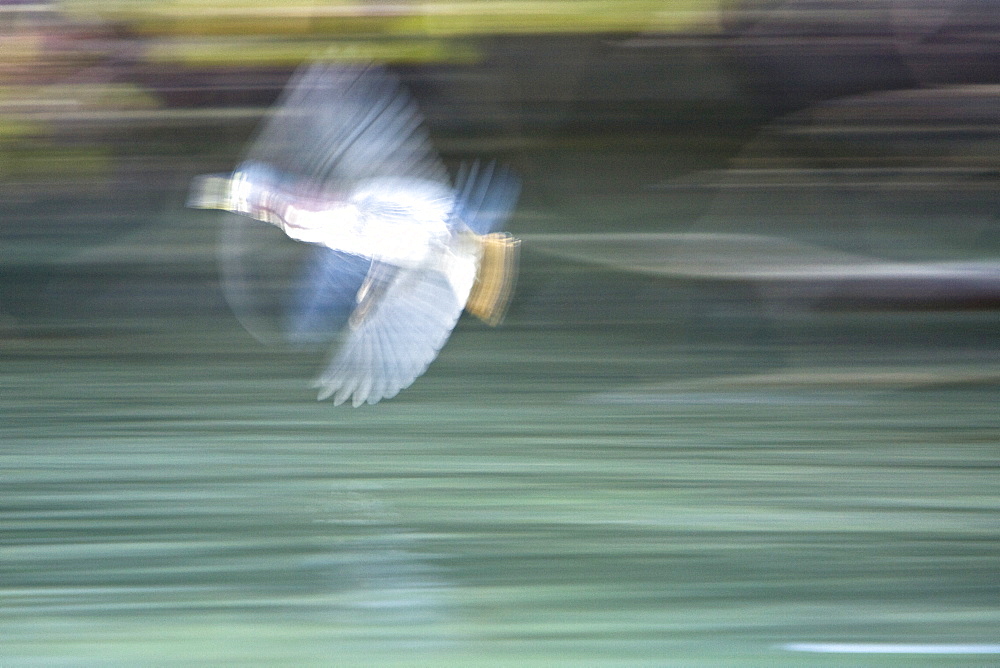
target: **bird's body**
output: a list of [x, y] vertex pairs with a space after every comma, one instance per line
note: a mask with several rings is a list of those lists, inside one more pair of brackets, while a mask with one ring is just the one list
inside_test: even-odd
[[[340, 67], [316, 64], [297, 74], [245, 159], [231, 174], [197, 178], [192, 188], [191, 207], [223, 209], [279, 227], [290, 239], [321, 248], [307, 263], [288, 322], [292, 338], [311, 338], [331, 322], [324, 313], [335, 308], [350, 311], [338, 345], [319, 381], [320, 397], [333, 396], [335, 402], [372, 403], [394, 395], [421, 374], [447, 339], [464, 306], [493, 325], [505, 308], [514, 274], [517, 242], [507, 235], [490, 234], [510, 213], [517, 194], [517, 182], [509, 171], [491, 166], [464, 168], [454, 189], [422, 130], [416, 108], [391, 76], [379, 68]], [[229, 300], [245, 324], [254, 319], [256, 283], [247, 268], [258, 253], [249, 249], [248, 230], [233, 226], [223, 249], [223, 274]]]
[[413, 268], [423, 266], [462, 230], [455, 230], [447, 224], [455, 203], [454, 192], [432, 181], [394, 177], [368, 179], [337, 195], [317, 196], [304, 191], [282, 186], [266, 176], [267, 169], [251, 163], [243, 163], [230, 180], [231, 211], [277, 225], [292, 239], [402, 267]]

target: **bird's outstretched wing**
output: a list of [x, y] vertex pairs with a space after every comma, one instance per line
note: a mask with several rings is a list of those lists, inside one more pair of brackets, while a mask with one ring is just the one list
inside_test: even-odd
[[[369, 276], [377, 276], [378, 284], [361, 288], [358, 308], [325, 370], [316, 381], [320, 400], [332, 396], [337, 406], [350, 398], [354, 406], [393, 397], [423, 373], [447, 340], [462, 310], [474, 279], [475, 263], [470, 262], [446, 272], [436, 269], [402, 269], [394, 267], [385, 272], [372, 271]], [[377, 291], [377, 298], [364, 302], [371, 290]]]
[[375, 65], [352, 65], [317, 62], [301, 69], [293, 75], [273, 112], [248, 150], [246, 160], [265, 162], [286, 175], [309, 182], [321, 192], [339, 192], [351, 184], [368, 179], [392, 177], [423, 179], [448, 184], [448, 174], [430, 142], [417, 107], [395, 76]]

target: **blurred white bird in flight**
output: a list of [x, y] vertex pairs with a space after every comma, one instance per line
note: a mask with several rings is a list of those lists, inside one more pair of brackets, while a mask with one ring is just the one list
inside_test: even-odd
[[[491, 164], [462, 164], [454, 186], [429, 141], [419, 111], [399, 81], [381, 67], [318, 63], [302, 67], [293, 77], [241, 163], [231, 174], [195, 177], [187, 204], [193, 208], [220, 209], [239, 214], [226, 222], [219, 252], [224, 291], [237, 317], [259, 338], [267, 338], [265, 322], [277, 322], [286, 339], [301, 342], [333, 340], [332, 355], [316, 382], [320, 400], [331, 396], [336, 405], [349, 400], [356, 406], [395, 396], [424, 372], [448, 338], [464, 308], [493, 326], [502, 318], [513, 289], [519, 241], [495, 230], [508, 219], [519, 193], [519, 182], [508, 169]], [[276, 250], [282, 243], [246, 217], [278, 227], [299, 245], [291, 259]], [[288, 265], [290, 278], [277, 270]]]

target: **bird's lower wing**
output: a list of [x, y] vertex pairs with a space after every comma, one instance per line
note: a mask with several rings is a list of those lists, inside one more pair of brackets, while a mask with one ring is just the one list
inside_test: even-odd
[[339, 252], [321, 246], [290, 241], [278, 228], [253, 223], [242, 216], [227, 213], [222, 215], [218, 248], [220, 286], [225, 299], [239, 322], [258, 340], [265, 343], [328, 344], [347, 323], [347, 318], [356, 307], [355, 296], [369, 271], [370, 259]]
[[354, 406], [376, 403], [382, 399], [392, 397], [422, 375], [449, 337], [464, 306], [474, 278], [475, 262], [443, 270], [424, 268], [395, 270], [376, 277], [381, 282], [362, 288], [359, 303], [341, 344], [316, 382], [320, 399], [332, 397], [337, 406], [350, 398]]

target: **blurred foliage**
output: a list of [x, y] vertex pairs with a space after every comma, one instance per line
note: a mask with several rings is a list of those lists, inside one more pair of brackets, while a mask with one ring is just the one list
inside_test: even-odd
[[[33, 181], [46, 173], [60, 181], [64, 174], [91, 178], [108, 170], [114, 150], [93, 133], [98, 124], [112, 125], [178, 113], [173, 103], [150, 91], [176, 78], [180, 70], [214, 71], [251, 68], [289, 69], [317, 56], [344, 61], [473, 64], [486, 57], [483, 39], [494, 35], [638, 32], [661, 32], [716, 25], [717, 0], [467, 0], [459, 2], [357, 2], [306, 0], [165, 0], [157, 3], [131, 0], [65, 0], [52, 3], [0, 6], [0, 178], [10, 182]], [[120, 83], [144, 68], [156, 69], [154, 85], [147, 79], [135, 84]]]
[[46, 85], [0, 85], [0, 181], [13, 181], [91, 177], [105, 177], [113, 165], [110, 148], [78, 129], [78, 123], [89, 118], [99, 120], [128, 111], [155, 109], [159, 105], [153, 96], [134, 84], [83, 84], [57, 83]]
[[341, 61], [413, 63], [439, 62], [466, 63], [475, 62], [479, 57], [478, 51], [468, 44], [435, 39], [339, 40], [333, 44], [327, 39], [299, 39], [241, 38], [224, 40], [200, 38], [173, 41], [165, 40], [150, 45], [146, 53], [146, 61], [154, 63], [178, 63], [192, 67], [260, 66], [284, 66], [293, 67], [320, 54], [327, 58]]
[[153, 3], [127, 1], [67, 0], [61, 4], [66, 17], [79, 22], [99, 20], [126, 33], [148, 39], [145, 58], [155, 63], [174, 62], [189, 66], [294, 65], [329, 48], [331, 39], [338, 40], [327, 56], [345, 60], [373, 60], [401, 62], [472, 62], [477, 52], [460, 38], [501, 34], [537, 34], [619, 32], [662, 32], [715, 26], [717, 15], [717, 0], [515, 0], [497, 1], [369, 3], [349, 2], [267, 2], [259, 0], [172, 1]]
[[7, 114], [16, 114], [20, 112], [29, 112], [35, 114], [70, 109], [76, 111], [110, 109], [150, 109], [158, 106], [156, 99], [142, 88], [130, 83], [83, 84], [65, 83], [55, 83], [47, 85], [16, 85], [0, 86], [0, 112]]
[[137, 33], [146, 35], [221, 36], [324, 36], [341, 35], [446, 36], [488, 34], [560, 33], [682, 30], [694, 26], [715, 23], [717, 0], [529, 0], [379, 3], [237, 0], [203, 2], [188, 0], [152, 3], [128, 1], [65, 0], [62, 4], [69, 15], [83, 19], [95, 17], [126, 26]]
[[94, 146], [81, 147], [63, 146], [51, 142], [39, 141], [17, 141], [6, 143], [0, 137], [0, 181], [13, 180], [37, 180], [56, 181], [68, 178], [93, 177], [105, 177], [111, 170], [113, 163], [106, 148]]

